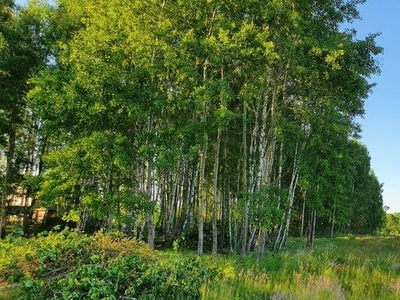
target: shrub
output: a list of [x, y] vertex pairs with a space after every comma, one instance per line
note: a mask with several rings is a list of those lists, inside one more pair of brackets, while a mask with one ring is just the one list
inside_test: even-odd
[[[23, 299], [117, 299], [123, 296], [144, 299], [199, 299], [202, 285], [217, 275], [216, 269], [206, 264], [203, 259], [192, 256], [182, 256], [176, 253], [170, 255], [152, 251], [146, 246], [134, 240], [115, 235], [101, 233], [91, 236], [80, 235], [67, 229], [59, 233], [51, 232], [30, 240], [19, 239], [2, 246], [0, 253], [0, 260], [1, 279], [20, 283], [23, 291]], [[9, 254], [10, 259], [6, 259], [5, 251]]]

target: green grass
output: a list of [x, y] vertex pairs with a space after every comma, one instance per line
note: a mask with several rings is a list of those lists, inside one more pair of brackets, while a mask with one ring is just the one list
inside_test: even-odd
[[1, 285], [3, 286], [0, 286], [0, 300], [4, 300], [17, 299], [20, 297], [21, 297], [21, 290], [19, 286], [17, 285], [13, 285], [9, 286], [5, 285]]
[[203, 299], [330, 299], [400, 299], [400, 238], [366, 237], [347, 237], [332, 239], [318, 239], [313, 250], [306, 249], [299, 245], [304, 245], [305, 241], [291, 240], [287, 250], [278, 255], [267, 253], [258, 263], [250, 258], [242, 263], [238, 258], [227, 261], [221, 258], [219, 265], [223, 275], [222, 280], [213, 282], [203, 288]]
[[[61, 295], [61, 287], [71, 295], [79, 294], [86, 295], [67, 299], [89, 299], [89, 295], [109, 295], [103, 299], [118, 299], [112, 297], [114, 289], [120, 295], [123, 291], [140, 299], [186, 299], [190, 294], [192, 299], [270, 299], [274, 300], [293, 299], [367, 299], [400, 299], [400, 237], [347, 237], [332, 239], [317, 239], [315, 249], [306, 249], [304, 239], [290, 239], [285, 251], [278, 254], [267, 252], [259, 261], [251, 253], [244, 261], [237, 256], [218, 255], [216, 256], [206, 255], [200, 259], [192, 252], [160, 251], [151, 252], [144, 246], [123, 238], [114, 239], [102, 234], [94, 238], [63, 233], [30, 240], [18, 239], [0, 242], [0, 299], [30, 299], [25, 294], [31, 291], [33, 296], [43, 293], [42, 299], [51, 299], [50, 295]], [[51, 294], [44, 294], [43, 287], [52, 287]], [[179, 294], [173, 294], [179, 289]]]

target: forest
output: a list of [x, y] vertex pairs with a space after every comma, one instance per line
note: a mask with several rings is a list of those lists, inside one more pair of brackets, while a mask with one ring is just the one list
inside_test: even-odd
[[364, 114], [365, 102], [374, 87], [373, 76], [380, 74], [380, 60], [383, 50], [376, 42], [379, 32], [360, 37], [351, 23], [361, 18], [358, 9], [366, 0], [78, 0], [29, 0], [22, 5], [12, 0], [0, 1], [0, 299], [108, 299], [112, 300], [189, 299], [398, 299], [400, 295], [400, 238], [400, 213], [387, 214], [382, 199], [383, 186], [371, 168], [369, 151], [361, 141], [362, 129], [359, 123]]
[[[11, 0], [1, 0], [0, 5], [0, 178], [1, 199], [0, 234], [3, 239], [11, 229], [7, 221], [12, 214], [20, 217], [22, 234], [28, 237], [36, 234], [41, 226], [59, 225], [89, 234], [102, 230], [145, 241], [151, 249], [159, 247], [182, 247], [196, 251], [200, 256], [206, 253], [234, 253], [244, 257], [250, 252], [262, 255], [269, 251], [279, 252], [285, 247], [289, 236], [306, 238], [307, 245], [312, 248], [315, 237], [330, 237], [347, 234], [374, 234], [382, 228], [385, 218], [382, 196], [383, 185], [371, 170], [368, 150], [360, 141], [361, 129], [358, 123], [364, 112], [364, 104], [374, 85], [370, 78], [380, 72], [379, 57], [383, 50], [375, 41], [378, 34], [372, 33], [361, 40], [350, 24], [359, 17], [358, 8], [365, 0], [260, 0], [237, 1], [211, 0], [59, 0], [54, 3], [32, 0], [22, 7]], [[42, 224], [33, 224], [31, 215], [38, 206], [53, 212]], [[31, 198], [32, 205], [16, 208], [9, 206], [10, 194]]]

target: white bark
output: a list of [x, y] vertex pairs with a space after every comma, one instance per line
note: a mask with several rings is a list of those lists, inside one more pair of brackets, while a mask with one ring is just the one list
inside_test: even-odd
[[247, 107], [245, 101], [243, 104], [243, 133], [242, 138], [243, 160], [243, 168], [242, 172], [243, 190], [242, 190], [245, 203], [242, 233], [243, 231], [242, 239], [241, 256], [242, 260], [246, 255], [247, 235], [248, 231], [249, 213], [249, 201], [247, 195], [248, 190], [247, 177], [247, 123], [246, 125], [247, 119]]
[[[200, 168], [199, 191], [199, 200], [198, 223], [198, 255], [202, 255], [203, 254], [204, 242], [204, 207], [205, 197], [204, 186], [205, 176], [206, 154], [206, 144], [203, 151], [200, 154]], [[207, 135], [205, 132], [205, 138], [207, 142]]]
[[215, 147], [215, 157], [214, 168], [213, 173], [214, 171], [213, 193], [213, 206], [212, 221], [213, 243], [212, 254], [214, 255], [217, 253], [218, 243], [217, 220], [218, 204], [218, 182], [219, 160], [219, 156], [222, 133], [222, 130], [220, 126], [218, 129], [216, 144]]

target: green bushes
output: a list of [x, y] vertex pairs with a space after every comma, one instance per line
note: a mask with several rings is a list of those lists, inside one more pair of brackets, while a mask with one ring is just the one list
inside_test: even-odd
[[[133, 240], [114, 235], [99, 233], [93, 236], [85, 236], [67, 230], [58, 233], [51, 232], [34, 239], [26, 239], [14, 237], [0, 243], [0, 299], [105, 299], [116, 300], [122, 297], [144, 300], [157, 299], [272, 299], [276, 300], [291, 299], [398, 299], [400, 295], [400, 238], [359, 237], [328, 239], [317, 239], [315, 249], [308, 249], [304, 247], [305, 242], [291, 239], [286, 250], [278, 254], [269, 251], [261, 258], [249, 254], [244, 261], [237, 256], [226, 256], [222, 255], [198, 257], [193, 253], [181, 253], [177, 251], [163, 252], [151, 251], [144, 245]], [[5, 281], [11, 285], [6, 294], [4, 289]]]
[[58, 288], [63, 293], [56, 295], [55, 299], [82, 299], [82, 294], [88, 299], [101, 299], [105, 297], [108, 299], [117, 299], [114, 295], [122, 295], [131, 297], [140, 296], [140, 299], [200, 299], [200, 289], [205, 279], [213, 277], [216, 273], [209, 269], [198, 259], [192, 261], [175, 257], [173, 258], [165, 258], [161, 260], [143, 260], [141, 257], [134, 254], [114, 259], [107, 262], [99, 262], [92, 264], [82, 265], [62, 279], [57, 282]]
[[201, 259], [192, 255], [183, 257], [176, 254], [170, 255], [152, 251], [142, 244], [130, 239], [99, 233], [93, 236], [84, 236], [67, 230], [57, 233], [51, 232], [46, 236], [42, 236], [31, 240], [18, 239], [1, 244], [0, 253], [0, 263], [1, 279], [10, 283], [19, 283], [22, 291], [22, 299], [116, 299], [123, 296], [144, 299], [199, 299], [201, 286], [209, 280], [217, 275], [216, 269], [209, 266]]

